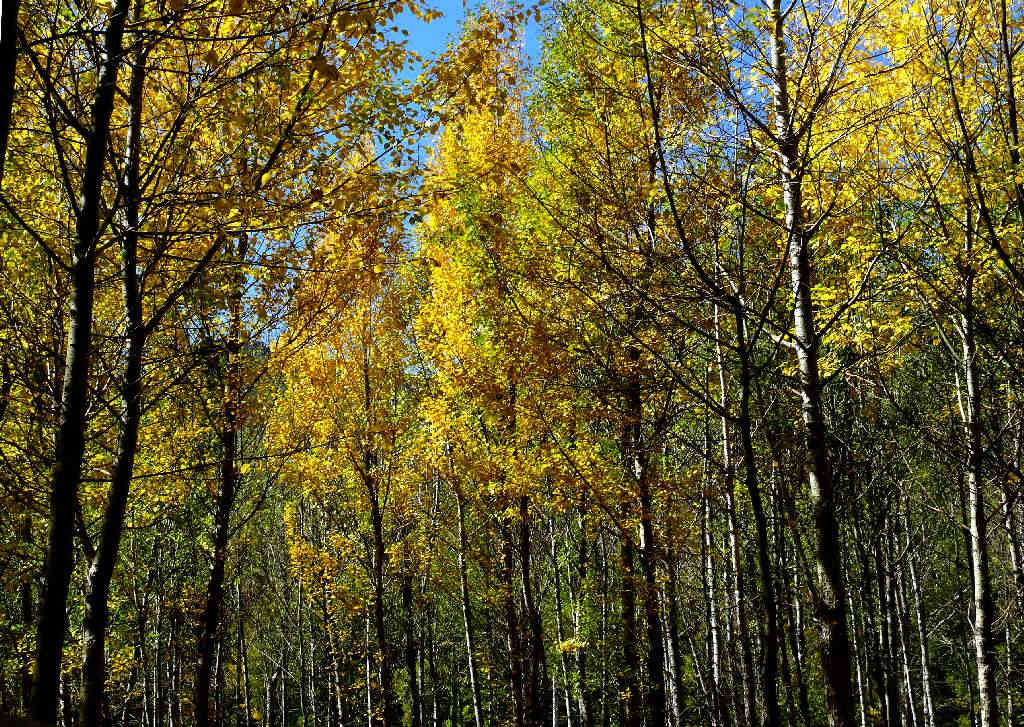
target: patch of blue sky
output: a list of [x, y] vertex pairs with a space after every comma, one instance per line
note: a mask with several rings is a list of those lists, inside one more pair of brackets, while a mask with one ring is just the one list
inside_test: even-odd
[[[409, 11], [405, 11], [396, 18], [394, 24], [401, 32], [406, 30], [409, 49], [416, 52], [427, 62], [445, 50], [450, 43], [456, 40], [466, 16], [482, 3], [477, 0], [433, 0], [428, 6], [442, 13], [441, 17], [430, 22], [426, 22]], [[522, 34], [523, 50], [532, 63], [539, 59], [541, 50], [541, 34], [539, 24], [533, 19], [532, 12]], [[413, 78], [420, 71], [414, 66], [406, 69], [407, 76]]]

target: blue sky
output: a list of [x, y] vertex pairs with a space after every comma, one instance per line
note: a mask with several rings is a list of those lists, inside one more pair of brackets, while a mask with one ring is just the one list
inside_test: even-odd
[[[409, 31], [409, 48], [419, 53], [425, 60], [434, 56], [445, 48], [450, 40], [456, 37], [462, 20], [467, 12], [479, 4], [478, 0], [433, 0], [429, 6], [443, 13], [442, 17], [428, 24], [406, 11], [395, 20], [398, 26]], [[526, 50], [531, 59], [535, 61], [539, 58], [540, 46], [539, 39], [540, 35], [537, 23], [533, 21], [532, 15], [525, 32]]]

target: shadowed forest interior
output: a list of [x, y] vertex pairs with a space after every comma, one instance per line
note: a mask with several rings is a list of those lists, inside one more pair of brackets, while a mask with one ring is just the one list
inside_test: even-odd
[[40, 727], [1021, 727], [1024, 717], [1024, 168], [1020, 141], [1024, 4], [1017, 0], [492, 0], [476, 3], [391, 0], [2, 0], [0, 46], [0, 722]]

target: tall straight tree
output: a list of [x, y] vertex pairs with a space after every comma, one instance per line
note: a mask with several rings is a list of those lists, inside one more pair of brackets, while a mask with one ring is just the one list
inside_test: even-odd
[[37, 720], [53, 723], [56, 719], [62, 655], [68, 623], [66, 606], [73, 562], [74, 515], [83, 466], [93, 324], [93, 312], [98, 243], [103, 208], [101, 198], [110, 134], [110, 122], [114, 107], [130, 0], [117, 0], [111, 7], [103, 37], [98, 78], [87, 133], [79, 199], [74, 205], [76, 234], [71, 261], [71, 296], [64, 375], [50, 495], [49, 533], [46, 554], [45, 577], [37, 624], [32, 714]]

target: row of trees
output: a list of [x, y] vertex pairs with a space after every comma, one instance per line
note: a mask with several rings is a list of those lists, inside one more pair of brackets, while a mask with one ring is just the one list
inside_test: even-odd
[[2, 398], [2, 709], [51, 724], [230, 725], [528, 725], [685, 727], [1018, 725], [1024, 696], [1021, 331], [1023, 190], [1014, 68], [1024, 14], [1013, 4], [779, 0], [750, 5], [692, 1], [567, 0], [545, 8], [543, 58], [531, 70], [516, 35], [527, 19], [521, 7], [480, 8], [448, 50], [410, 81], [399, 13], [434, 14], [411, 3], [118, 2], [104, 7], [23, 3], [4, 10], [2, 56], [14, 79], [0, 217], [5, 221]]

